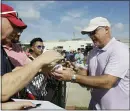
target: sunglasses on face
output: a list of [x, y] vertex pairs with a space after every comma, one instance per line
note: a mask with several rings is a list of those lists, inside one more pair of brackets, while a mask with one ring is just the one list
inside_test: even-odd
[[35, 47], [39, 48], [37, 49], [44, 49], [46, 47], [44, 46], [39, 45]]
[[90, 32], [87, 33], [87, 34], [89, 37], [96, 34], [96, 28], [94, 31]]
[[90, 37], [96, 34], [96, 32], [102, 28], [104, 28], [104, 26], [99, 26], [101, 27], [97, 27], [94, 31], [90, 32], [89, 32], [86, 34]]
[[13, 29], [15, 30], [6, 38], [8, 38], [12, 40], [16, 39], [14, 38], [20, 37], [20, 36], [22, 32], [22, 31], [15, 29], [17, 30]]
[[14, 31], [12, 32], [10, 36], [14, 37], [14, 38], [18, 36], [20, 36], [23, 31], [24, 30], [19, 29], [14, 27]]

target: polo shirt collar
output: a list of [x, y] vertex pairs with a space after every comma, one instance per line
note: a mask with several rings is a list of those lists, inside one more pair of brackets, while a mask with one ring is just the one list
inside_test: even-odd
[[7, 50], [12, 50], [12, 45], [14, 44], [11, 44], [11, 46], [3, 45], [2, 44], [3, 48], [9, 49]]
[[34, 59], [32, 60], [36, 59], [31, 55], [28, 56]]
[[97, 48], [97, 50], [102, 51], [107, 51], [113, 42], [117, 40], [113, 37], [108, 43], [106, 46], [101, 49]]

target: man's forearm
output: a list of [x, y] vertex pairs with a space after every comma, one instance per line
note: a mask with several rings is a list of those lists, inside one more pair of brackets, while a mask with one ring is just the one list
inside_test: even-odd
[[87, 75], [88, 77], [88, 70], [83, 68], [77, 68], [76, 73], [79, 75]]
[[95, 88], [105, 88], [109, 89], [111, 86], [111, 84], [108, 84], [111, 82], [107, 79], [107, 75], [97, 76], [91, 76], [77, 75], [76, 78], [76, 82], [81, 84], [85, 84], [83, 85], [89, 86]]
[[43, 65], [44, 63], [45, 65], [45, 62], [38, 58], [39, 59], [37, 59], [34, 61], [26, 65], [22, 68], [13, 72], [8, 73], [2, 76], [2, 101], [6, 101], [13, 95], [17, 92], [19, 91], [27, 85], [33, 78], [39, 70]]

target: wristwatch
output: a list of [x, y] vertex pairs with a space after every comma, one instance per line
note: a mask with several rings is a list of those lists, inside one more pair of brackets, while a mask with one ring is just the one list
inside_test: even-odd
[[76, 75], [74, 73], [71, 78], [71, 82], [76, 82]]

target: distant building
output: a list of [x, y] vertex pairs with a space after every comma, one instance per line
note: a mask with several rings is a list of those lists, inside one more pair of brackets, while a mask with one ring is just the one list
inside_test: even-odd
[[[92, 45], [92, 41], [90, 40], [78, 39], [75, 39], [71, 40], [66, 40], [52, 41], [45, 41], [44, 44], [47, 50], [53, 49], [62, 50], [70, 51], [71, 50], [77, 50], [79, 48], [84, 48], [84, 50], [86, 46], [91, 46]], [[23, 46], [27, 46], [30, 44], [28, 43], [22, 43]]]
[[[77, 50], [78, 48], [85, 49], [87, 45], [88, 46], [92, 46], [93, 43], [92, 43], [91, 39], [84, 39], [78, 38], [80, 39], [76, 38], [78, 39], [67, 40], [63, 40], [51, 41], [44, 41], [45, 46], [47, 50], [53, 49], [60, 50], [64, 50], [68, 51], [73, 50]], [[129, 40], [117, 40], [120, 41], [128, 45], [129, 47], [130, 45], [129, 44]], [[28, 48], [29, 44], [30, 43], [24, 43], [21, 45], [26, 46], [27, 46]]]
[[53, 49], [54, 47], [58, 49], [62, 49], [68, 51], [73, 50], [77, 50], [79, 48], [84, 48], [89, 45], [92, 45], [92, 41], [79, 40], [75, 41], [71, 40], [72, 41], [58, 41], [48, 42], [44, 42], [44, 43], [46, 47], [46, 49]]

